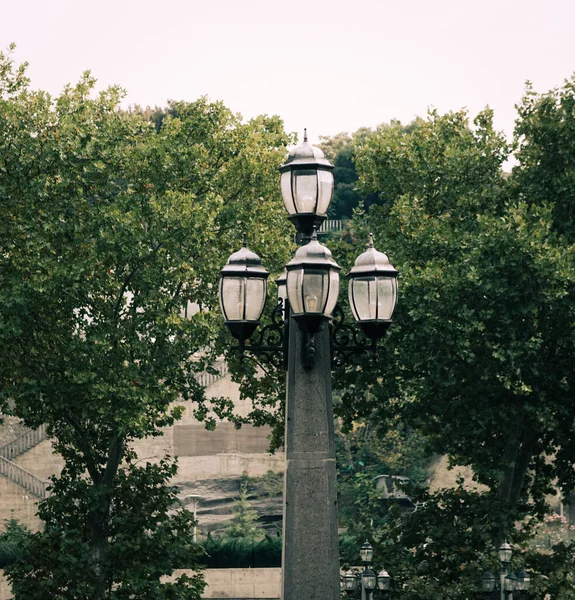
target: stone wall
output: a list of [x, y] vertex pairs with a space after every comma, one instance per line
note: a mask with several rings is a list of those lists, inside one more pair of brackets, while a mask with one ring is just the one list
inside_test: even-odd
[[[239, 600], [258, 599], [276, 600], [280, 598], [281, 580], [281, 568], [257, 569], [212, 569], [204, 571], [207, 585], [202, 598], [223, 598]], [[0, 600], [12, 600], [9, 584], [0, 569]], [[186, 571], [178, 571], [174, 573], [175, 577]]]

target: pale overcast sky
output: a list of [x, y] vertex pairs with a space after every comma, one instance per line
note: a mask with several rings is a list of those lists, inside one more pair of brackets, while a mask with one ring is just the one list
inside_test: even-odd
[[495, 110], [497, 126], [511, 133], [515, 116], [514, 104], [520, 100], [527, 78], [540, 92], [559, 85], [575, 71], [575, 0], [353, 0], [278, 1], [274, 0], [114, 0], [0, 0], [0, 48], [17, 43], [16, 60], [30, 62], [29, 74], [34, 87], [58, 93], [66, 82], [75, 82], [87, 68], [98, 78], [100, 88], [116, 82], [128, 91], [127, 102], [145, 105], [164, 105], [167, 99], [193, 100], [203, 95], [220, 100], [246, 118], [262, 113], [281, 115], [288, 131], [309, 130], [312, 143], [323, 136], [377, 125], [396, 117], [406, 122], [433, 106], [442, 111], [467, 107], [473, 114], [488, 104]]

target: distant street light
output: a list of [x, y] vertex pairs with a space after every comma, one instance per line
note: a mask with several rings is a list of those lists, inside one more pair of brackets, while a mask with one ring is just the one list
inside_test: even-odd
[[341, 578], [341, 588], [349, 597], [353, 597], [359, 590], [361, 593], [361, 600], [371, 600], [375, 590], [382, 592], [386, 592], [390, 590], [391, 586], [391, 578], [385, 569], [380, 570], [377, 574], [370, 568], [373, 560], [373, 547], [367, 540], [360, 549], [360, 559], [364, 566], [364, 570], [360, 573], [355, 573], [351, 570], [344, 572]]
[[481, 578], [481, 591], [488, 597], [493, 597], [494, 593], [498, 591], [500, 600], [513, 600], [513, 596], [514, 592], [528, 591], [530, 587], [530, 576], [522, 569], [517, 575], [508, 572], [513, 553], [511, 546], [505, 541], [500, 546], [498, 553], [500, 563], [499, 582], [491, 571], [486, 571]]

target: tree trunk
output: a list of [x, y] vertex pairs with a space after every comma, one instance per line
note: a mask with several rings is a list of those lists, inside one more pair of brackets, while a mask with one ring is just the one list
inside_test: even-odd
[[108, 597], [109, 579], [107, 568], [109, 549], [108, 531], [110, 511], [113, 493], [114, 480], [123, 456], [124, 444], [122, 437], [114, 436], [110, 443], [107, 463], [104, 471], [99, 473], [93, 482], [100, 497], [98, 508], [92, 515], [91, 535], [92, 535], [91, 545], [95, 579], [95, 593], [94, 600], [104, 600]]

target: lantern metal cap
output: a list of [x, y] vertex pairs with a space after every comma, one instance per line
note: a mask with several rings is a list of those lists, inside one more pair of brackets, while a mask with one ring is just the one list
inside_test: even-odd
[[353, 267], [347, 277], [360, 276], [368, 274], [383, 274], [392, 277], [397, 277], [398, 272], [391, 264], [386, 254], [378, 251], [374, 248], [373, 234], [370, 233], [369, 247], [365, 252], [358, 256]]
[[230, 256], [226, 264], [221, 270], [221, 274], [224, 276], [239, 275], [246, 276], [267, 278], [269, 273], [262, 265], [261, 258], [247, 247], [245, 238], [241, 249]]
[[290, 151], [286, 163], [280, 166], [280, 172], [284, 172], [291, 169], [308, 167], [312, 168], [316, 167], [331, 170], [335, 167], [326, 159], [322, 150], [317, 147], [311, 145], [307, 140], [307, 130], [304, 129], [304, 141], [299, 145]]
[[293, 259], [287, 263], [286, 268], [288, 271], [298, 268], [302, 265], [313, 267], [326, 269], [327, 268], [339, 271], [342, 269], [333, 258], [331, 251], [325, 246], [318, 242], [317, 237], [317, 233], [314, 227], [314, 231], [310, 242], [305, 245], [300, 247], [296, 252]]

